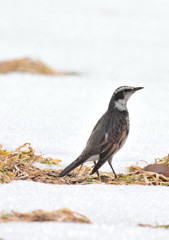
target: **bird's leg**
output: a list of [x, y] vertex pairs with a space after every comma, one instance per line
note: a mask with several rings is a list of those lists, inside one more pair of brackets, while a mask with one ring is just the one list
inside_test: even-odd
[[108, 162], [112, 170], [115, 177], [116, 179], [117, 177], [117, 176], [112, 166], [111, 161], [113, 159], [109, 159]]
[[[98, 170], [96, 172], [99, 179], [100, 176]], [[96, 161], [93, 161], [95, 166], [96, 166]]]
[[78, 175], [80, 171], [83, 166], [83, 162], [80, 166], [78, 173]]

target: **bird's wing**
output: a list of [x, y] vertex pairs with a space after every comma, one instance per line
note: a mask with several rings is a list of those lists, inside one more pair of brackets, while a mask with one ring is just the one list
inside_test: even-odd
[[104, 137], [100, 144], [101, 144], [100, 153], [100, 160], [102, 159], [106, 159], [106, 160], [111, 157], [113, 153], [117, 150], [122, 142], [125, 138], [127, 134], [127, 129], [124, 130], [116, 136], [112, 137], [110, 137], [106, 135]]
[[99, 159], [97, 163], [93, 169], [91, 174], [95, 173], [110, 157], [118, 150], [122, 142], [127, 135], [128, 134], [127, 129], [124, 129], [124, 131], [121, 131], [118, 135], [114, 134], [114, 137], [109, 137], [106, 133], [105, 135], [100, 144], [101, 144], [100, 152], [99, 157]]
[[126, 119], [126, 115], [121, 115], [121, 113], [119, 117], [118, 115], [113, 118], [113, 119], [111, 118], [109, 123], [108, 126], [107, 130], [104, 135], [100, 143], [100, 160], [104, 159], [108, 160], [113, 154], [114, 152], [118, 150], [121, 144], [128, 134], [128, 127]]

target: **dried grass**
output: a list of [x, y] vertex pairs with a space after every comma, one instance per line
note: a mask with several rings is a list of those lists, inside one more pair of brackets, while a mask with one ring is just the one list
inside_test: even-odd
[[[42, 169], [35, 167], [33, 163], [38, 162], [48, 164], [58, 164], [61, 160], [49, 158], [46, 158], [40, 155], [36, 155], [33, 149], [29, 143], [25, 143], [24, 145], [11, 152], [6, 152], [8, 151], [2, 149], [2, 146], [0, 146], [0, 183], [8, 183], [13, 180], [29, 180], [38, 182], [58, 184], [77, 184], [81, 185], [90, 184], [99, 184], [130, 185], [134, 184], [145, 185], [162, 185], [169, 186], [169, 177], [167, 177], [162, 174], [157, 173], [148, 171], [144, 171], [143, 168], [133, 165], [127, 168], [129, 173], [125, 174], [118, 174], [115, 180], [112, 172], [104, 172], [100, 171], [100, 177], [98, 178], [97, 174], [90, 175], [92, 168], [88, 166], [84, 165], [81, 169], [77, 168], [64, 177], [60, 178], [58, 177], [61, 169], [57, 170], [49, 169]], [[156, 159], [155, 162], [157, 164], [169, 165], [169, 156], [161, 159]]]
[[169, 228], [169, 224], [167, 225], [156, 225], [156, 226], [148, 224], [138, 224], [138, 226], [145, 227], [158, 228]]
[[25, 143], [24, 145], [11, 152], [7, 152], [6, 150], [3, 150], [1, 144], [0, 147], [0, 182], [3, 183], [8, 183], [13, 180], [30, 180], [44, 182], [50, 182], [58, 184], [60, 183], [60, 180], [55, 177], [59, 175], [53, 170], [41, 169], [40, 169], [34, 166], [33, 163], [36, 162], [44, 163], [49, 164], [58, 164], [61, 160], [58, 159], [46, 158], [40, 155], [35, 155], [34, 150], [29, 143]]
[[40, 74], [51, 75], [56, 75], [60, 76], [67, 75], [75, 75], [79, 74], [77, 72], [55, 71], [50, 68], [41, 62], [39, 61], [35, 61], [31, 59], [27, 58], [23, 58], [21, 59], [17, 59], [8, 61], [4, 61], [0, 62], [0, 74], [2, 74], [12, 72], [23, 72]]
[[6, 212], [0, 212], [0, 223], [5, 222], [19, 222], [23, 221], [32, 222], [38, 221], [39, 222], [49, 221], [62, 222], [89, 223], [91, 223], [91, 221], [83, 215], [78, 213], [74, 212], [67, 208], [63, 208], [56, 211], [49, 211], [51, 212], [40, 210], [36, 210], [29, 213], [20, 213], [13, 211], [10, 214]]

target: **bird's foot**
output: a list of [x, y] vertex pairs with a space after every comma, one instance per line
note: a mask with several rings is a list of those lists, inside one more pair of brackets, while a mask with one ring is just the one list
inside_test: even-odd
[[117, 179], [117, 176], [115, 172], [114, 175], [114, 179]]

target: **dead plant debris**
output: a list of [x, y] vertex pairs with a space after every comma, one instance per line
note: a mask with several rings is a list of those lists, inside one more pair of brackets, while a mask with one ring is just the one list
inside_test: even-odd
[[34, 151], [34, 150], [29, 143], [25, 143], [25, 144], [13, 151], [9, 152], [6, 152], [8, 151], [2, 149], [2, 145], [0, 145], [0, 182], [3, 183], [8, 183], [13, 180], [30, 180], [44, 182], [60, 183], [61, 181], [57, 178], [56, 177], [58, 176], [57, 171], [44, 169], [40, 169], [34, 166], [33, 163], [38, 162], [46, 164], [57, 164], [62, 160], [50, 158], [46, 158], [40, 155], [36, 155]]
[[140, 224], [142, 223], [138, 224], [138, 226], [145, 227], [158, 228], [169, 228], [169, 224], [167, 225], [156, 225], [156, 226], [148, 224]]
[[150, 164], [143, 168], [144, 171], [155, 172], [161, 174], [162, 174], [167, 177], [169, 177], [169, 166], [162, 164]]
[[76, 72], [59, 71], [55, 71], [50, 68], [40, 61], [36, 61], [29, 58], [22, 58], [20, 59], [16, 59], [8, 61], [4, 61], [0, 62], [0, 74], [2, 74], [12, 72], [23, 72], [40, 74], [51, 75], [56, 75], [60, 76], [67, 75], [78, 75], [78, 73]]
[[[116, 180], [112, 172], [104, 172], [100, 171], [100, 176], [98, 179], [97, 173], [91, 176], [90, 173], [92, 169], [91, 167], [84, 165], [80, 170], [80, 167], [71, 172], [63, 178], [58, 178], [61, 169], [57, 170], [51, 169], [41, 169], [34, 166], [34, 162], [38, 162], [46, 164], [57, 164], [62, 160], [50, 158], [46, 158], [41, 155], [36, 155], [34, 150], [29, 143], [25, 143], [24, 145], [11, 152], [7, 152], [6, 150], [3, 150], [0, 144], [0, 183], [8, 183], [13, 180], [27, 180], [46, 183], [61, 184], [77, 184], [81, 185], [90, 184], [102, 184], [127, 185], [132, 184], [147, 185], [160, 185], [169, 186], [169, 177], [163, 175], [163, 174], [154, 171], [145, 171], [143, 168], [133, 165], [127, 168], [128, 172], [125, 174], [118, 174]], [[155, 165], [164, 166], [169, 166], [169, 156], [161, 159], [155, 159]]]
[[51, 211], [37, 210], [27, 213], [21, 213], [13, 211], [11, 212], [13, 213], [1, 212], [0, 213], [0, 223], [5, 222], [14, 222], [23, 221], [32, 222], [39, 221], [37, 222], [49, 221], [62, 222], [66, 222], [91, 223], [91, 222], [88, 218], [81, 214], [74, 212], [67, 208], [63, 208], [55, 211]]

